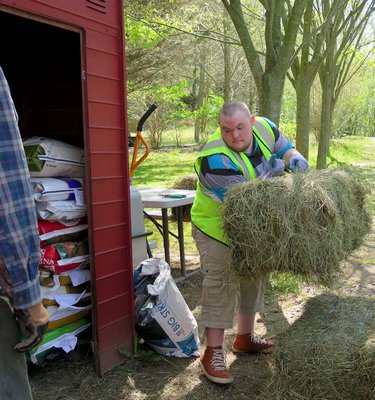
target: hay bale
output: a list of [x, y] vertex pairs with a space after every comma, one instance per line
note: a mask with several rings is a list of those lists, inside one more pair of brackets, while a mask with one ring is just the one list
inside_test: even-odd
[[230, 270], [241, 279], [254, 279], [272, 272], [292, 272], [308, 282], [329, 285], [339, 270], [339, 263], [350, 253], [362, 244], [363, 238], [369, 231], [371, 218], [365, 206], [366, 190], [354, 173], [348, 169], [328, 169], [328, 170], [286, 175], [268, 180], [258, 180], [233, 186], [228, 192], [224, 202], [222, 212], [225, 230], [228, 237], [231, 256]]
[[278, 337], [278, 343], [273, 354], [274, 363], [271, 367], [273, 371], [272, 379], [258, 400], [278, 400], [317, 399], [334, 400], [341, 399], [362, 400], [375, 399], [375, 325], [374, 302], [373, 297], [339, 297], [332, 294], [323, 294], [308, 301], [305, 306], [305, 311], [301, 318]]
[[[183, 176], [176, 181], [171, 188], [173, 189], [190, 190], [196, 190], [197, 177], [196, 174], [189, 174], [184, 176]], [[192, 205], [185, 205], [187, 206], [183, 206], [183, 221], [188, 222], [192, 221], [191, 220], [190, 212]], [[172, 208], [171, 211], [171, 220], [177, 221], [177, 213], [176, 208]]]

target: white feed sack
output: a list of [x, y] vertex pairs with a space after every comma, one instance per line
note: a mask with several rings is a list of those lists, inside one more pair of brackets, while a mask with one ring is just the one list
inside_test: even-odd
[[85, 204], [83, 190], [83, 183], [81, 178], [31, 178], [31, 182], [33, 189], [33, 196], [35, 201], [44, 201], [67, 200], [75, 200], [79, 204]]
[[78, 147], [53, 139], [42, 137], [33, 137], [29, 139], [26, 139], [23, 143], [27, 159], [29, 169], [31, 177], [85, 177], [85, 167], [84, 150]]

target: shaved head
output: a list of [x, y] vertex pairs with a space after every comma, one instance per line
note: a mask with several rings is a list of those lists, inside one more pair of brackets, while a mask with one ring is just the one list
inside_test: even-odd
[[240, 112], [247, 116], [250, 121], [251, 115], [251, 113], [249, 109], [246, 104], [242, 102], [237, 101], [235, 102], [228, 102], [224, 104], [221, 108], [219, 112], [219, 123], [223, 116], [225, 116], [232, 117], [236, 112]]

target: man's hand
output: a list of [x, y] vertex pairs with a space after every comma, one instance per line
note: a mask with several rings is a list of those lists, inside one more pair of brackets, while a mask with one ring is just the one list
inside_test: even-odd
[[263, 171], [259, 177], [260, 179], [264, 179], [278, 176], [284, 173], [285, 171], [285, 164], [283, 160], [278, 158], [277, 159], [275, 155], [273, 155], [264, 163], [264, 167]]
[[14, 309], [14, 313], [18, 322], [23, 340], [14, 347], [14, 349], [20, 352], [25, 352], [30, 350], [38, 344], [43, 338], [47, 328], [48, 324], [49, 316], [47, 311], [43, 305], [40, 303], [36, 305], [24, 310], [18, 309]]
[[291, 156], [289, 160], [289, 167], [292, 172], [296, 172], [301, 171], [305, 172], [309, 170], [309, 165], [307, 160], [300, 154], [295, 154]]

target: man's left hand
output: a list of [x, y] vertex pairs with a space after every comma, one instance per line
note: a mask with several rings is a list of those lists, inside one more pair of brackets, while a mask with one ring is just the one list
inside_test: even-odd
[[291, 156], [289, 160], [289, 167], [292, 172], [296, 172], [301, 171], [305, 172], [309, 170], [309, 164], [307, 160], [300, 154], [295, 154]]
[[20, 352], [25, 352], [29, 351], [42, 341], [47, 328], [49, 317], [48, 312], [41, 303], [34, 306], [27, 310], [25, 309], [14, 309], [14, 313], [18, 323], [23, 339], [21, 342], [15, 345], [14, 349]]

